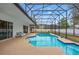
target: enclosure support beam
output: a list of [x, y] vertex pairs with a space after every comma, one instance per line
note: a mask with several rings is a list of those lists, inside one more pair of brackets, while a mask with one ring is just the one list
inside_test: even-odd
[[67, 25], [68, 27], [67, 20], [67, 10], [66, 12], [66, 29], [65, 38], [67, 38]]
[[60, 15], [59, 17], [59, 23], [58, 21], [59, 25], [59, 32], [58, 30], [59, 33], [59, 37], [60, 35]]

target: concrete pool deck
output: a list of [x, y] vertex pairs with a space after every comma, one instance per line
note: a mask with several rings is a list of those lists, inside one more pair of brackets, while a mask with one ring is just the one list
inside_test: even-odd
[[68, 39], [60, 37], [60, 36], [50, 33], [52, 35], [54, 35], [58, 37], [58, 41], [59, 40], [65, 43], [69, 43], [67, 44], [72, 43], [78, 45], [79, 45], [79, 43], [77, 42], [72, 41]]
[[26, 39], [27, 37], [35, 35], [35, 33], [30, 33], [32, 34], [28, 34], [25, 36], [17, 38], [13, 38], [11, 39], [0, 43], [0, 55], [63, 55], [64, 54], [62, 50], [60, 48], [56, 47], [36, 47], [32, 46], [26, 42], [27, 40]]

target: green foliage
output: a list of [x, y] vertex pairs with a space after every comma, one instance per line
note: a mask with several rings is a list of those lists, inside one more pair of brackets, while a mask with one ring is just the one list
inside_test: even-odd
[[66, 21], [66, 18], [62, 18], [60, 22], [61, 29], [62, 28], [66, 28], [66, 26], [69, 27], [68, 21]]

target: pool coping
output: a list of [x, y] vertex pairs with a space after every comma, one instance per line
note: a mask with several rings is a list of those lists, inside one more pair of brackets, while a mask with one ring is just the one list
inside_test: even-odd
[[[52, 33], [49, 34], [56, 36], [58, 39], [60, 41], [66, 44], [74, 44], [79, 46], [79, 43], [72, 41], [66, 38], [62, 38], [62, 37]], [[31, 35], [28, 35], [28, 37], [26, 39], [33, 36], [37, 35], [37, 33], [35, 33]]]
[[[58, 47], [57, 47], [45, 46], [46, 47], [35, 46], [31, 44], [30, 45], [28, 41], [26, 41], [26, 43], [29, 47], [34, 48], [38, 48], [36, 49], [42, 48], [46, 49], [47, 47], [47, 49], [51, 47], [51, 48], [58, 49], [59, 53], [60, 52], [62, 53], [56, 54], [55, 55], [64, 55], [64, 52]], [[34, 36], [38, 34], [36, 33], [32, 34], [34, 35], [31, 34], [24, 38], [28, 40], [28, 38]], [[53, 54], [53, 55], [54, 55], [54, 54]]]
[[[77, 44], [77, 43], [65, 38], [63, 38], [60, 36], [50, 33], [48, 34], [53, 35], [57, 37], [57, 41], [58, 40], [64, 44], [73, 44], [79, 46], [79, 44]], [[28, 46], [32, 47], [33, 48], [39, 48], [41, 46], [35, 46], [31, 44], [29, 44], [28, 40], [27, 42]], [[62, 52], [63, 51], [58, 47], [56, 47], [56, 49], [60, 49], [59, 52], [60, 50], [63, 56], [64, 54], [65, 56], [64, 52]], [[33, 35], [28, 36], [29, 39], [30, 36], [34, 36], [38, 34], [36, 33]], [[51, 46], [47, 47], [48, 48]], [[44, 48], [46, 48], [45, 46]], [[65, 42], [65, 40], [66, 40], [66, 41]]]
[[66, 38], [63, 38], [60, 36], [50, 33], [50, 34], [58, 37], [58, 41], [59, 40], [64, 43], [69, 44], [74, 44], [79, 46], [79, 43], [72, 41]]

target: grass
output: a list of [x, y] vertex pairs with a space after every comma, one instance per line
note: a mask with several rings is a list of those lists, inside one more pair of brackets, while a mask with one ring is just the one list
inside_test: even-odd
[[[79, 42], [79, 36], [74, 36], [71, 34], [67, 34], [67, 38], [70, 40], [71, 40], [75, 42]], [[62, 37], [65, 37], [66, 34], [62, 33], [60, 33], [61, 38]], [[54, 33], [56, 32], [53, 32], [54, 34], [59, 35], [59, 33], [58, 32]]]

